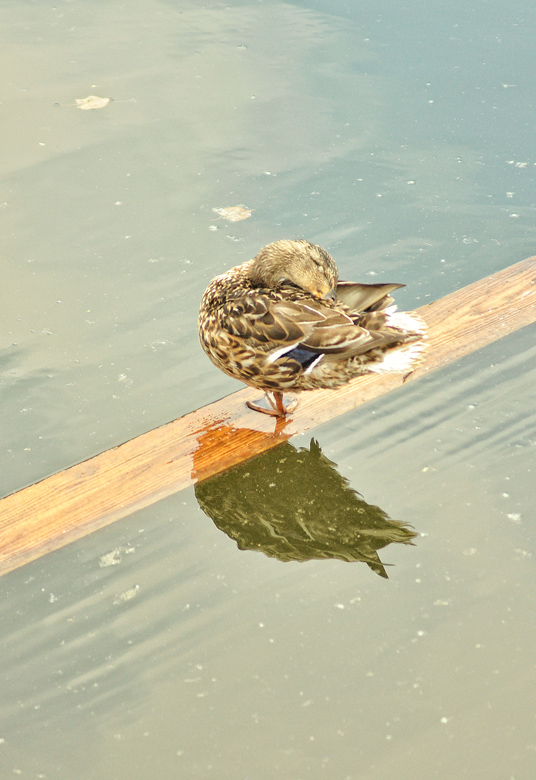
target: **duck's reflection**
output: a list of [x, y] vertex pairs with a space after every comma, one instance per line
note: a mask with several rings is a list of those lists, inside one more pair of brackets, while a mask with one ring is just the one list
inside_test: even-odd
[[313, 438], [309, 448], [297, 449], [287, 442], [222, 473], [198, 483], [194, 490], [201, 509], [242, 549], [259, 550], [282, 561], [304, 561], [312, 559], [334, 558], [346, 561], [363, 561], [377, 574], [386, 578], [387, 573], [376, 551], [394, 542], [411, 544], [416, 534], [402, 522], [391, 520], [382, 509], [366, 502], [336, 470], [336, 465], [323, 454], [317, 442]]

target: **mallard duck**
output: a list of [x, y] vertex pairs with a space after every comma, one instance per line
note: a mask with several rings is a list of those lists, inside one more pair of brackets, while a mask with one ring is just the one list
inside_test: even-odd
[[200, 305], [198, 328], [202, 347], [212, 362], [226, 374], [266, 393], [269, 409], [247, 401], [248, 408], [277, 417], [284, 417], [295, 409], [296, 401], [285, 406], [282, 393], [340, 387], [358, 375], [374, 372], [408, 372], [421, 353], [425, 334], [424, 323], [414, 313], [397, 312], [390, 294], [404, 284], [362, 284], [338, 280], [337, 265], [326, 250], [305, 240], [279, 240], [266, 246], [252, 259], [214, 278], [207, 287]]

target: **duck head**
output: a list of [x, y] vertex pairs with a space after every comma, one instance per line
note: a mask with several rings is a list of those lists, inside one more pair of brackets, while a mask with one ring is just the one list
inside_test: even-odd
[[284, 284], [292, 284], [296, 286], [318, 298], [332, 297], [336, 288], [338, 279], [338, 271], [334, 261], [328, 252], [321, 247], [304, 240], [279, 240], [264, 247], [251, 262], [249, 276], [256, 286], [264, 288], [276, 288]]

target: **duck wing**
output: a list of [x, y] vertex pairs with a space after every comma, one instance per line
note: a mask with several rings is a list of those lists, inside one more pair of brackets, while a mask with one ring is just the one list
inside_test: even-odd
[[227, 303], [221, 310], [220, 323], [223, 328], [233, 335], [241, 338], [265, 351], [270, 351], [280, 346], [297, 344], [317, 324], [324, 320], [322, 313], [313, 307], [287, 300], [275, 299], [271, 296], [260, 293], [242, 294], [239, 298]]
[[389, 295], [392, 291], [406, 286], [402, 284], [387, 283], [383, 284], [365, 284], [346, 281], [339, 281], [337, 285], [336, 294], [337, 299], [347, 306], [351, 310], [355, 312], [376, 311], [383, 309], [394, 303], [394, 299]]
[[[227, 331], [265, 354], [269, 353], [271, 362], [283, 357], [290, 357], [305, 365], [322, 354], [337, 359], [349, 357], [366, 352], [373, 348], [398, 343], [401, 335], [390, 329], [384, 330], [386, 318], [384, 312], [371, 312], [362, 316], [346, 311], [335, 302], [308, 297], [296, 300], [275, 299], [270, 295], [251, 293], [226, 303], [221, 321]], [[384, 290], [381, 295], [375, 292], [375, 301], [387, 297]]]
[[382, 312], [372, 312], [361, 314], [352, 312], [348, 314], [327, 307], [324, 319], [314, 325], [300, 342], [300, 346], [329, 358], [336, 360], [353, 357], [379, 347], [387, 347], [400, 342], [400, 334], [388, 327], [386, 314]]

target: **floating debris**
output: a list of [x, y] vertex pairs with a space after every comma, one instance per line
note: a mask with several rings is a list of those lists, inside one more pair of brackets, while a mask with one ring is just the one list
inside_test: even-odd
[[234, 222], [246, 219], [250, 217], [252, 213], [252, 209], [249, 209], [241, 203], [240, 205], [222, 208], [213, 208], [212, 211], [220, 215], [220, 218], [224, 218], [231, 222]]
[[114, 605], [119, 605], [126, 602], [131, 600], [137, 596], [139, 591], [140, 585], [136, 585], [131, 588], [116, 596], [113, 602]]
[[101, 97], [93, 95], [80, 99], [75, 99], [75, 101], [77, 108], [84, 110], [98, 109], [103, 108], [110, 103], [111, 98], [107, 97]]
[[129, 547], [121, 546], [99, 557], [99, 566], [102, 568], [120, 564], [122, 562], [123, 554], [128, 554], [136, 551], [134, 547]]

